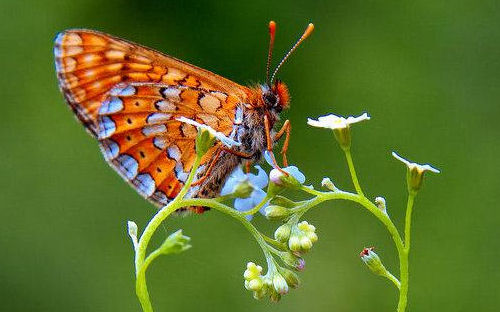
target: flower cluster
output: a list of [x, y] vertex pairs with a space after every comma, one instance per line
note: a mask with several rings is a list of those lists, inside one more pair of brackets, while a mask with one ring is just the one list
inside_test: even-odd
[[297, 274], [285, 268], [272, 266], [266, 275], [262, 276], [262, 267], [252, 262], [249, 262], [244, 273], [245, 282], [244, 283], [246, 289], [252, 291], [255, 299], [261, 299], [267, 296], [273, 301], [276, 302], [280, 300], [282, 295], [288, 294], [289, 288], [296, 288], [299, 286], [300, 282]]

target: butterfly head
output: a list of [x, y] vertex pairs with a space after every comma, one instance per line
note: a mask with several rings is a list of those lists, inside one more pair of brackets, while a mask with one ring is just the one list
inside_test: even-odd
[[262, 96], [262, 101], [267, 109], [276, 111], [278, 113], [285, 109], [289, 108], [289, 96], [288, 87], [284, 83], [279, 80], [274, 82], [272, 88], [265, 84], [261, 86]]

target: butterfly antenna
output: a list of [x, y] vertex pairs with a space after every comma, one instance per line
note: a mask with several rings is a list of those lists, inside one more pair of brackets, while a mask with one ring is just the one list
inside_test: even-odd
[[283, 58], [274, 71], [269, 82], [272, 83], [277, 73], [281, 67], [289, 57], [304, 40], [311, 34], [314, 29], [314, 24], [310, 23], [302, 35], [293, 46], [289, 51]]
[[266, 82], [269, 86], [270, 84], [269, 75], [272, 56], [274, 44], [276, 29], [276, 24], [274, 21], [270, 21], [269, 24], [269, 33], [270, 37], [268, 55], [267, 59], [266, 74]]

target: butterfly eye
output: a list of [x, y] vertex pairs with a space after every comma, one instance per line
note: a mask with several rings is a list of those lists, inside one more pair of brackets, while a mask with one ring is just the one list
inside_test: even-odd
[[268, 92], [263, 95], [264, 99], [264, 100], [266, 104], [269, 108], [276, 107], [278, 103], [278, 99], [277, 95], [271, 92]]

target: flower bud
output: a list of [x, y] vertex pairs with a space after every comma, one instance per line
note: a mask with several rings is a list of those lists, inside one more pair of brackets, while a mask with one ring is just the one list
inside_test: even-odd
[[271, 205], [265, 208], [265, 216], [270, 220], [280, 220], [288, 216], [290, 213], [288, 209], [283, 207], [274, 205]]
[[289, 239], [291, 231], [291, 226], [288, 224], [286, 223], [278, 227], [274, 233], [274, 236], [277, 241], [281, 242], [285, 242]]
[[301, 248], [303, 251], [307, 251], [311, 249], [312, 247], [312, 243], [310, 239], [305, 235], [304, 235], [300, 238], [300, 242]]
[[373, 251], [375, 247], [371, 247], [369, 248], [364, 248], [362, 252], [360, 254], [361, 259], [374, 274], [382, 276], [386, 276], [388, 272], [382, 263], [378, 255]]
[[270, 202], [272, 204], [288, 208], [293, 208], [299, 205], [295, 202], [285, 197], [279, 195], [275, 195]]
[[383, 213], [387, 215], [386, 205], [386, 201], [384, 197], [380, 197], [380, 196], [375, 198], [375, 204]]
[[436, 173], [440, 173], [439, 170], [427, 164], [423, 165], [411, 162], [403, 158], [394, 152], [392, 152], [393, 157], [402, 162], [407, 166], [407, 180], [408, 192], [415, 194], [419, 191], [421, 187], [423, 182], [423, 178], [425, 171], [430, 171]]
[[293, 288], [297, 288], [300, 284], [300, 280], [297, 274], [293, 272], [290, 270], [282, 268], [280, 271], [280, 272], [283, 276], [285, 278], [287, 285]]
[[288, 243], [289, 249], [294, 252], [300, 252], [301, 250], [301, 246], [300, 239], [298, 236], [294, 235], [292, 235], [289, 240]]
[[133, 221], [127, 221], [128, 234], [130, 237], [132, 241], [135, 250], [136, 249], [137, 249], [138, 244], [138, 240], [137, 236], [138, 230], [137, 224]]
[[262, 289], [263, 285], [261, 278], [257, 278], [253, 279], [248, 282], [248, 286], [247, 289], [254, 291], [258, 291]]
[[273, 276], [273, 278], [272, 280], [274, 289], [277, 293], [281, 295], [289, 293], [288, 292], [288, 285], [284, 277], [280, 274], [276, 272]]
[[166, 254], [176, 254], [184, 251], [191, 248], [190, 241], [190, 237], [185, 236], [182, 234], [182, 230], [178, 230], [167, 237], [159, 249], [161, 253]]
[[[299, 171], [297, 167], [293, 166], [289, 166], [280, 170], [276, 168], [270, 171], [269, 177], [270, 181], [274, 184], [278, 186], [286, 187], [291, 188], [297, 188], [301, 186], [305, 181], [305, 176]], [[286, 172], [287, 174], [283, 173]]]
[[333, 183], [330, 179], [331, 178], [324, 177], [321, 183], [321, 185], [324, 187], [332, 191], [337, 191], [337, 189]]
[[298, 271], [299, 271], [303, 270], [305, 266], [305, 262], [303, 259], [296, 255], [291, 252], [280, 252], [279, 255], [281, 259], [285, 264], [294, 269]]
[[318, 238], [317, 234], [314, 232], [306, 232], [305, 234], [309, 239], [309, 240], [313, 243], [317, 242]]
[[262, 271], [262, 267], [252, 262], [249, 262], [245, 271], [244, 272], [244, 277], [246, 281], [250, 281], [261, 276]]

